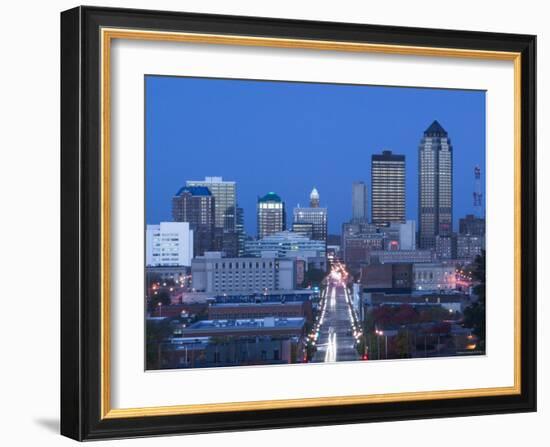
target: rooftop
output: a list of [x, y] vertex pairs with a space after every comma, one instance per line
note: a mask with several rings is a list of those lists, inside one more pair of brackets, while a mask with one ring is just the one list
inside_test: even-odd
[[226, 184], [235, 184], [235, 181], [225, 181], [224, 182], [223, 177], [217, 176], [208, 176], [201, 180], [191, 180], [187, 181], [188, 186], [189, 185], [206, 183], [211, 184], [215, 184], [219, 183]]
[[301, 317], [280, 318], [268, 317], [267, 318], [245, 319], [227, 319], [205, 320], [199, 321], [188, 327], [188, 329], [195, 330], [218, 330], [222, 331], [226, 329], [244, 329], [242, 330], [263, 328], [267, 329], [274, 328], [282, 329], [283, 328], [294, 328], [299, 329], [304, 325], [305, 319]]
[[211, 196], [211, 192], [210, 191], [207, 187], [203, 186], [185, 186], [181, 188], [180, 188], [176, 194], [176, 196], [180, 196], [185, 193], [187, 193], [193, 196]]
[[292, 301], [288, 302], [280, 301], [264, 301], [262, 302], [235, 302], [231, 303], [223, 302], [217, 302], [212, 304], [212, 306], [224, 308], [247, 307], [253, 306], [254, 307], [270, 307], [278, 305], [279, 306], [296, 306], [294, 307], [302, 306], [304, 301]]
[[443, 128], [437, 120], [434, 120], [432, 124], [428, 127], [424, 133], [425, 136], [446, 137], [448, 135], [444, 128]]
[[383, 302], [386, 304], [396, 303], [403, 304], [429, 304], [452, 303], [459, 303], [468, 299], [467, 295], [459, 292], [449, 293], [429, 293], [418, 291], [414, 291], [406, 293], [396, 293], [390, 290], [385, 292], [372, 291], [372, 301]]
[[277, 194], [273, 192], [270, 192], [265, 195], [265, 196], [258, 198], [258, 202], [282, 202], [282, 199]]
[[314, 296], [318, 294], [318, 290], [306, 289], [302, 289], [300, 290], [296, 290], [284, 292], [282, 291], [267, 291], [264, 293], [240, 295], [231, 295], [227, 296], [219, 295], [213, 298], [217, 304], [232, 304], [241, 303], [245, 304], [264, 303], [269, 303], [271, 304], [280, 302], [284, 303], [295, 302], [301, 302], [309, 300]]
[[307, 242], [311, 240], [302, 234], [286, 230], [285, 231], [279, 232], [266, 236], [260, 240], [262, 241], [285, 242], [293, 242], [291, 243], [300, 242]]
[[405, 161], [405, 155], [395, 154], [390, 150], [384, 150], [383, 149], [382, 154], [373, 154], [372, 156], [372, 160], [375, 161]]

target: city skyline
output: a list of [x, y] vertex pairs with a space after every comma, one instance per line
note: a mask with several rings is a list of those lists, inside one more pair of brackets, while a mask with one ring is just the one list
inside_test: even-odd
[[[252, 235], [256, 232], [256, 206], [258, 197], [272, 191], [279, 194], [289, 210], [297, 205], [307, 206], [311, 189], [316, 187], [320, 195], [320, 206], [328, 208], [329, 233], [339, 233], [343, 223], [352, 218], [351, 195], [353, 181], [365, 181], [370, 198], [371, 156], [387, 149], [406, 157], [406, 218], [417, 220], [418, 180], [418, 144], [426, 128], [436, 119], [445, 127], [452, 139], [455, 150], [455, 175], [454, 190], [454, 227], [456, 231], [459, 217], [473, 213], [474, 166], [481, 166], [483, 176], [485, 165], [484, 92], [303, 83], [223, 80], [147, 76], [147, 181], [146, 220], [149, 225], [170, 219], [170, 200], [186, 181], [221, 175], [225, 181], [236, 181], [237, 203], [243, 208], [246, 232]], [[228, 123], [215, 120], [221, 128], [205, 132], [205, 104], [183, 99], [197, 98], [202, 93], [208, 101], [216, 99], [218, 110], [209, 110], [217, 115], [235, 106], [242, 121], [243, 112], [256, 127], [246, 136], [239, 127], [221, 135], [235, 119], [227, 114]], [[280, 146], [275, 159], [271, 154], [263, 160], [257, 156], [262, 147], [256, 141], [275, 114], [284, 110], [276, 115], [287, 139], [294, 138], [290, 147]], [[329, 142], [340, 141], [342, 147], [328, 157], [312, 157], [312, 150], [325, 155]], [[192, 111], [180, 105], [187, 102], [197, 106], [196, 116], [188, 126], [181, 126], [181, 119], [187, 123]], [[408, 113], [407, 121], [399, 122], [399, 132], [387, 133], [396, 118]], [[271, 129], [270, 138], [265, 139], [263, 146], [269, 148], [282, 138]], [[221, 154], [220, 149], [231, 150], [231, 157], [214, 157]], [[257, 115], [263, 113], [263, 120], [242, 107], [252, 106]], [[339, 114], [334, 114], [334, 106], [349, 106]], [[356, 113], [367, 115], [362, 127]], [[353, 161], [335, 170], [353, 155]], [[428, 119], [420, 127], [413, 129], [423, 119]], [[309, 112], [314, 113], [315, 120], [307, 118]], [[391, 105], [399, 102], [399, 108], [392, 110]], [[236, 94], [239, 98], [239, 105], [233, 104]], [[192, 144], [193, 148], [186, 152], [185, 147]], [[297, 108], [303, 114], [296, 118]], [[485, 196], [483, 180], [481, 193]], [[292, 226], [288, 216], [286, 224]]]
[[[354, 361], [484, 354], [485, 343], [483, 295], [484, 279], [485, 220], [472, 215], [482, 207], [485, 198], [479, 173], [484, 172], [484, 93], [474, 92], [258, 81], [146, 78], [147, 169], [146, 190], [147, 219], [160, 222], [146, 227], [146, 281], [147, 369], [164, 369]], [[163, 220], [170, 199], [173, 222]]]

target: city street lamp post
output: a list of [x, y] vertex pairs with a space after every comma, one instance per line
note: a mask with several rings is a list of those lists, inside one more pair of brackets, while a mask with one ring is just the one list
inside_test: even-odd
[[381, 332], [377, 330], [376, 329], [377, 341], [377, 356], [380, 361], [381, 356], [380, 353], [380, 338]]
[[387, 334], [384, 334], [384, 331], [379, 330], [375, 330], [376, 335], [377, 335], [378, 355], [378, 359], [380, 359], [380, 337], [383, 336], [385, 337], [385, 359], [389, 358], [388, 357], [388, 341]]

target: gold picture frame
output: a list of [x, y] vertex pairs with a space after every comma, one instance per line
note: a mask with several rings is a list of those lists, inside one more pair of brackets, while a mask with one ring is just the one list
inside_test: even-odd
[[[525, 231], [533, 231], [534, 223], [526, 210], [532, 208], [535, 199], [530, 178], [525, 177], [526, 165], [533, 163], [534, 143], [532, 139], [534, 80], [532, 68], [534, 36], [505, 36], [500, 40], [502, 49], [493, 48], [495, 35], [475, 33], [476, 49], [471, 46], [473, 37], [466, 32], [455, 32], [451, 35], [435, 30], [424, 30], [425, 40], [436, 37], [437, 45], [416, 42], [412, 31], [397, 33], [395, 28], [371, 29], [365, 25], [355, 25], [363, 30], [365, 42], [346, 39], [347, 27], [328, 23], [316, 24], [319, 29], [308, 37], [299, 35], [308, 33], [301, 23], [249, 18], [240, 35], [224, 33], [217, 17], [201, 16], [201, 23], [196, 24], [197, 15], [147, 13], [142, 20], [130, 11], [122, 14], [107, 9], [82, 7], [62, 13], [63, 25], [67, 34], [90, 40], [98, 54], [80, 55], [81, 48], [69, 43], [62, 54], [66, 70], [62, 77], [67, 94], [81, 96], [82, 80], [80, 76], [77, 91], [68, 79], [82, 73], [82, 63], [92, 59], [97, 66], [98, 79], [97, 100], [100, 115], [97, 144], [98, 175], [96, 193], [100, 204], [98, 236], [99, 256], [96, 270], [99, 275], [98, 296], [99, 333], [93, 343], [99, 354], [97, 365], [98, 379], [91, 392], [98, 394], [93, 406], [86, 417], [65, 416], [62, 433], [78, 439], [119, 436], [131, 436], [140, 432], [137, 424], [148, 418], [180, 416], [183, 425], [186, 417], [201, 415], [205, 417], [230, 413], [315, 409], [321, 407], [348, 407], [350, 414], [359, 406], [426, 401], [445, 401], [445, 405], [454, 400], [473, 402], [487, 399], [497, 401], [510, 397], [526, 411], [533, 408], [532, 350], [523, 349], [533, 336], [533, 325], [526, 329], [525, 318], [532, 315], [533, 297], [526, 296], [526, 279], [533, 278], [532, 242], [525, 241]], [[115, 39], [259, 47], [388, 54], [512, 61], [514, 66], [514, 266], [515, 276], [514, 299], [514, 386], [505, 387], [313, 398], [131, 408], [113, 408], [111, 404], [110, 296], [111, 272], [110, 246], [111, 186], [111, 45]], [[74, 352], [74, 346], [61, 345], [68, 363], [74, 363], [74, 357], [81, 358], [82, 345]], [[267, 32], [261, 37], [257, 28], [276, 24], [285, 29], [279, 37]], [[317, 35], [323, 30], [342, 33], [342, 40], [312, 38]], [[367, 40], [385, 31], [393, 35], [394, 44]], [[169, 432], [163, 424], [156, 425], [154, 418], [145, 432], [151, 434]], [[73, 380], [84, 383], [78, 374], [62, 392], [62, 400], [75, 393]], [[145, 26], [145, 22], [158, 23], [159, 17], [171, 20], [166, 30]], [[79, 113], [77, 121], [68, 123], [67, 136], [75, 126], [86, 125], [86, 118]], [[66, 169], [82, 169], [82, 159], [78, 164], [71, 160]], [[64, 247], [67, 256], [83, 247]], [[124, 428], [113, 430], [110, 424], [125, 422]], [[65, 211], [67, 217], [80, 207], [76, 204]], [[90, 397], [80, 397], [77, 408], [89, 401]], [[253, 424], [248, 425], [235, 423], [232, 427], [253, 428]], [[67, 313], [74, 317], [74, 307], [66, 305]], [[193, 422], [188, 431], [202, 430]], [[295, 29], [297, 36], [290, 38], [288, 29]], [[63, 109], [68, 115], [78, 105]], [[74, 151], [66, 144], [61, 151]], [[84, 287], [82, 283], [73, 285], [70, 278], [72, 288]], [[174, 30], [175, 22], [180, 24], [181, 30]], [[86, 21], [88, 28], [77, 26]], [[65, 293], [64, 302], [72, 298]], [[197, 32], [197, 25], [206, 31]], [[179, 432], [188, 432], [182, 425]], [[445, 414], [460, 414], [451, 410]], [[526, 258], [532, 259], [530, 264], [525, 263]], [[216, 27], [217, 32], [206, 32]], [[88, 152], [95, 150], [87, 145]], [[94, 427], [89, 420], [97, 421]]]

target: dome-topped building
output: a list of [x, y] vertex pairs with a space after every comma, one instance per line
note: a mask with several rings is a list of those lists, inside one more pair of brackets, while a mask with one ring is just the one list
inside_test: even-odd
[[319, 207], [320, 202], [320, 198], [319, 193], [315, 187], [314, 187], [310, 194], [310, 207], [315, 208]]
[[318, 190], [314, 187], [310, 194], [310, 206], [306, 208], [303, 208], [298, 205], [293, 211], [293, 223], [292, 227], [294, 232], [303, 234], [313, 240], [322, 241], [326, 244], [328, 227], [327, 229], [327, 208], [320, 207], [320, 196]]
[[280, 196], [273, 192], [269, 192], [264, 196], [258, 198], [257, 209], [258, 238], [260, 239], [272, 234], [286, 230], [286, 218], [285, 205]]

